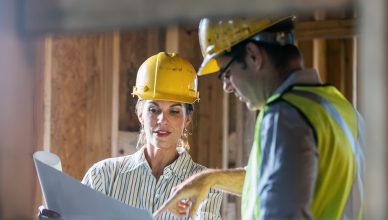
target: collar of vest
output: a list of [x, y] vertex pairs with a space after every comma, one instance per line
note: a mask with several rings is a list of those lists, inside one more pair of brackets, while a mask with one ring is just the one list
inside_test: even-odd
[[296, 87], [332, 87], [335, 85], [329, 84], [308, 84], [296, 83], [298, 84], [293, 84], [288, 87], [282, 91], [278, 93], [276, 93], [271, 96], [267, 99], [266, 104], [267, 106], [270, 105], [280, 99], [284, 94], [289, 92], [293, 90]]

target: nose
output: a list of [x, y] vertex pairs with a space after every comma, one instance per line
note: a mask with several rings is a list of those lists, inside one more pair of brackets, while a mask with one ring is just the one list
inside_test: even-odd
[[168, 120], [167, 119], [167, 114], [165, 112], [161, 112], [157, 117], [157, 123], [160, 124], [166, 124]]
[[223, 82], [223, 89], [226, 93], [230, 93], [234, 92], [234, 88], [233, 87], [228, 79], [224, 79]]

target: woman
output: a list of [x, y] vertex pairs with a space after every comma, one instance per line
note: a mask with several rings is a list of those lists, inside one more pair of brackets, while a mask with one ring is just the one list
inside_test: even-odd
[[[199, 94], [197, 90], [197, 83], [196, 72], [189, 62], [177, 55], [162, 52], [147, 59], [138, 70], [136, 83], [132, 95], [136, 95], [139, 99], [135, 109], [142, 127], [138, 142], [138, 151], [134, 154], [122, 157], [106, 159], [97, 163], [89, 169], [81, 182], [96, 190], [134, 207], [146, 209], [153, 213], [166, 201], [174, 187], [192, 175], [206, 168], [193, 162], [187, 151], [189, 147], [187, 140], [187, 128], [191, 121], [193, 113], [193, 103], [199, 99]], [[211, 190], [197, 213], [197, 219], [220, 219], [219, 211], [222, 197], [220, 192]], [[187, 219], [188, 209], [191, 205], [191, 201], [182, 201], [174, 215], [165, 213], [157, 219]]]

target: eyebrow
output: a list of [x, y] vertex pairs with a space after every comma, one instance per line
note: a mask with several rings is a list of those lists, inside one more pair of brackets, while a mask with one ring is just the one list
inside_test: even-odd
[[[177, 104], [173, 104], [170, 106], [168, 107], [175, 107], [176, 106], [183, 107], [182, 104], [183, 103], [175, 103]], [[160, 107], [158, 104], [158, 103], [152, 101], [148, 103], [153, 104], [159, 107]]]

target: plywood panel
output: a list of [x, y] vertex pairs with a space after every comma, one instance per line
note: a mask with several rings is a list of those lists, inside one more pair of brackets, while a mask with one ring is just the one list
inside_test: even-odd
[[113, 37], [110, 35], [101, 35], [97, 36], [69, 37], [58, 37], [54, 38], [51, 52], [53, 57], [51, 65], [52, 69], [51, 120], [51, 142], [50, 150], [59, 155], [62, 159], [63, 170], [78, 179], [81, 179], [85, 172], [93, 163], [110, 156], [111, 149], [112, 85], [112, 45]]

